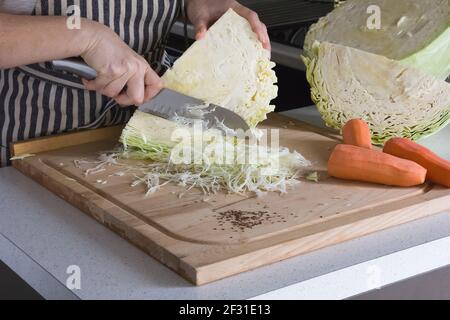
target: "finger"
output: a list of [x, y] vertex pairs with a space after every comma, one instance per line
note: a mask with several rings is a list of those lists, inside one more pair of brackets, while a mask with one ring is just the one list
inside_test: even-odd
[[[270, 42], [267, 30], [267, 28], [261, 21], [260, 23], [259, 19], [251, 22], [250, 23], [252, 27], [252, 29], [256, 34], [259, 40], [262, 44], [265, 49], [269, 49], [270, 47]], [[252, 13], [251, 17], [255, 16]], [[255, 19], [257, 18], [252, 18]]]
[[252, 29], [257, 35], [259, 40], [262, 42], [265, 40], [262, 30], [261, 25], [262, 24], [257, 13], [247, 8], [243, 7], [239, 10], [239, 14], [243, 17], [249, 22]]
[[151, 100], [154, 97], [160, 92], [163, 87], [163, 82], [161, 78], [151, 69], [148, 69], [145, 74], [145, 80], [144, 78], [145, 86], [144, 102]]
[[259, 40], [262, 44], [265, 49], [270, 50], [271, 48], [270, 41], [267, 29], [267, 27], [261, 22], [257, 13], [243, 6], [239, 5], [236, 9], [237, 13], [248, 20], [250, 24], [252, 29], [256, 34]]
[[127, 83], [127, 90], [114, 98], [119, 104], [124, 105], [138, 105], [143, 104], [144, 100], [144, 74], [141, 72], [137, 72], [131, 77]]
[[101, 90], [100, 93], [108, 97], [112, 97], [113, 98], [121, 94], [128, 82], [129, 78], [128, 74], [125, 74], [119, 78], [112, 81]]
[[207, 28], [207, 23], [203, 21], [202, 21], [198, 23], [197, 24], [195, 27], [196, 32], [195, 37], [196, 41], [197, 40], [203, 39], [206, 34], [208, 27]]
[[129, 97], [124, 93], [125, 94], [120, 94], [120, 95], [114, 98], [114, 99], [120, 107], [128, 107], [133, 105], [133, 103]]
[[96, 82], [94, 81], [96, 80], [87, 80], [83, 78], [82, 77], [82, 81], [85, 88], [90, 91], [96, 91], [96, 87], [98, 86]]
[[113, 77], [111, 75], [105, 76], [107, 75], [99, 75], [96, 79], [92, 80], [89, 80], [83, 79], [83, 83], [86, 89], [91, 91], [95, 91], [102, 92], [106, 86], [107, 87], [113, 80], [120, 78], [126, 74], [127, 73], [123, 73]]
[[267, 28], [265, 24], [261, 23], [262, 27], [262, 35], [264, 38], [264, 40], [262, 41], [264, 49], [268, 50], [270, 53], [271, 49], [271, 46], [270, 37], [269, 37]]
[[91, 81], [83, 78], [81, 80], [84, 86], [87, 90], [91, 90], [90, 87], [92, 86]]

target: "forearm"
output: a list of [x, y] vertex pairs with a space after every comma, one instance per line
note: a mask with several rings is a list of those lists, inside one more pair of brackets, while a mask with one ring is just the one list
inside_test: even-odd
[[94, 36], [101, 27], [98, 23], [86, 20], [82, 20], [81, 29], [77, 30], [71, 30], [67, 28], [66, 21], [67, 17], [27, 16], [6, 14], [0, 13], [0, 69], [9, 68], [34, 63], [76, 56], [80, 56], [87, 50], [94, 40]]

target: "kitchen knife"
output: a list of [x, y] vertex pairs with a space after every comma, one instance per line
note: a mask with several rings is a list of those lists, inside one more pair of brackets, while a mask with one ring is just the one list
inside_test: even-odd
[[[225, 108], [212, 104], [208, 104], [201, 100], [177, 92], [166, 88], [163, 88], [160, 93], [151, 100], [138, 107], [139, 111], [152, 114], [172, 121], [176, 117], [184, 117], [192, 119], [201, 119], [207, 128], [218, 128], [222, 130], [230, 129], [235, 130], [241, 129], [245, 132], [250, 129], [247, 123], [237, 114]], [[88, 80], [94, 80], [97, 76], [96, 70], [87, 65], [82, 59], [76, 58], [57, 60], [52, 61], [51, 64], [54, 70], [69, 72]]]

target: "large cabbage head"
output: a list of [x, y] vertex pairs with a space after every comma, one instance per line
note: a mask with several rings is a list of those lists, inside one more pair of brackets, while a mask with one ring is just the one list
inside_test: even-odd
[[390, 138], [399, 136], [410, 138], [414, 140], [436, 132], [448, 123], [450, 119], [450, 84], [413, 68], [405, 66], [397, 61], [382, 56], [341, 45], [324, 42], [316, 42], [311, 49], [313, 54], [303, 59], [307, 67], [307, 77], [311, 87], [312, 98], [327, 125], [338, 130], [349, 120], [355, 118], [362, 118], [369, 124], [375, 144], [382, 144]]
[[399, 61], [403, 64], [421, 70], [442, 80], [446, 79], [450, 74], [450, 0], [349, 0], [321, 19], [310, 28], [305, 40], [305, 53], [311, 58], [314, 52], [312, 48], [315, 41], [339, 44], [387, 57]]

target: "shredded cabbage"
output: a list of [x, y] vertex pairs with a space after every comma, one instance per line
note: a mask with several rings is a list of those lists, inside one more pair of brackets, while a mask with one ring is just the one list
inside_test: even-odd
[[[311, 163], [297, 152], [291, 152], [285, 148], [262, 147], [258, 144], [251, 144], [232, 136], [224, 136], [221, 130], [211, 129], [203, 133], [202, 140], [202, 146], [198, 147], [189, 139], [185, 141], [169, 139], [163, 142], [160, 135], [157, 144], [151, 140], [155, 132], [167, 132], [167, 128], [171, 127], [174, 131], [183, 127], [180, 124], [137, 111], [122, 133], [121, 141], [124, 147], [120, 152], [115, 152], [108, 156], [102, 155], [110, 164], [119, 159], [129, 159], [152, 160], [145, 164], [139, 164], [139, 168], [145, 172], [141, 176], [136, 175], [136, 180], [134, 185], [145, 184], [151, 194], [169, 182], [173, 182], [189, 189], [199, 188], [207, 195], [213, 194], [221, 190], [238, 194], [253, 192], [260, 195], [267, 191], [274, 191], [285, 193], [288, 187], [297, 183], [303, 169]], [[199, 154], [201, 158], [199, 163], [193, 161], [186, 163], [175, 161], [177, 155], [175, 150], [181, 150], [188, 155]], [[186, 134], [192, 133], [192, 128], [186, 127]], [[147, 129], [151, 132], [151, 136], [144, 135]], [[150, 122], [153, 127], [147, 127]], [[116, 157], [112, 161], [109, 157]]]

